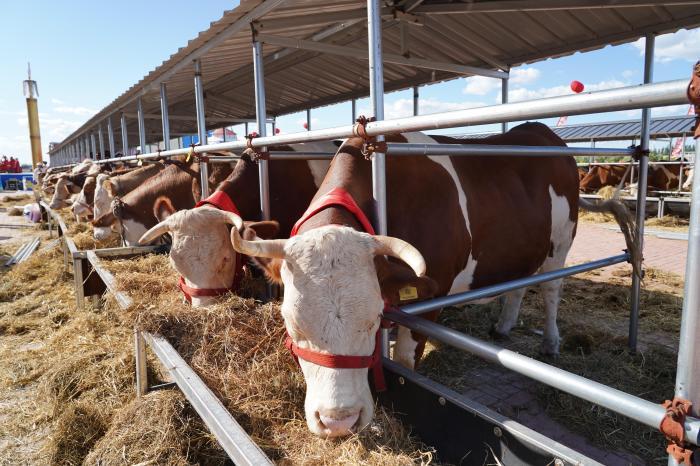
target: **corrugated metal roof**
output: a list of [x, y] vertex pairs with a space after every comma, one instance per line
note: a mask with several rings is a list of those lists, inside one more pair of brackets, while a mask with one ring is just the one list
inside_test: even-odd
[[[600, 48], [606, 45], [633, 41], [647, 33], [663, 33], [700, 25], [699, 2], [682, 1], [652, 2], [624, 0], [478, 0], [458, 2], [394, 0], [394, 5], [383, 9], [383, 52], [449, 63], [495, 69]], [[159, 83], [165, 79], [168, 89], [171, 134], [196, 133], [192, 58], [201, 54], [208, 130], [255, 116], [250, 19], [252, 14], [276, 1], [282, 5], [261, 16], [255, 24], [261, 33], [310, 40], [322, 35], [320, 42], [367, 50], [366, 2], [362, 0], [243, 0], [240, 6], [230, 11], [108, 105], [66, 139], [64, 143], [95, 129], [110, 115], [135, 113], [135, 98], [141, 94], [145, 115], [159, 115]], [[369, 95], [367, 60], [264, 45], [264, 61], [268, 115], [280, 115]], [[384, 76], [386, 92], [463, 76], [454, 72], [436, 71], [385, 62]], [[146, 120], [147, 143], [159, 141], [162, 137], [160, 121], [152, 117]], [[131, 116], [128, 120], [129, 141], [135, 146], [138, 132], [136, 119]], [[404, 3], [417, 4], [408, 17], [394, 16]], [[115, 119], [115, 140], [120, 141], [119, 124]], [[405, 50], [401, 49], [402, 30], [407, 38]], [[192, 118], [177, 120], [178, 115]]]
[[[567, 143], [580, 142], [621, 140], [639, 138], [641, 133], [641, 120], [636, 120], [581, 124], [556, 127], [550, 128]], [[695, 120], [695, 116], [681, 116], [677, 117], [669, 117], [655, 118], [651, 120], [650, 135], [651, 139], [671, 137], [676, 137], [692, 133], [692, 128]], [[492, 132], [488, 133], [465, 134], [452, 136], [461, 139], [481, 139], [497, 133]]]

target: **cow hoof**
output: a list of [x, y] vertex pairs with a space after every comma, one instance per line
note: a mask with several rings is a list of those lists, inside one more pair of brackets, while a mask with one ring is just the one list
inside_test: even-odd
[[489, 335], [493, 340], [498, 341], [510, 341], [510, 337], [509, 334], [505, 334], [500, 332], [497, 330], [496, 325], [492, 325], [489, 331]]
[[553, 340], [555, 341], [549, 340], [543, 340], [540, 349], [540, 353], [545, 356], [556, 358], [559, 356], [559, 339]]

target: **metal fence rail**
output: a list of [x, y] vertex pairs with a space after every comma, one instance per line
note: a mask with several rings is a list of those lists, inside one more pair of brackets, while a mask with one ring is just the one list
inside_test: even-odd
[[[536, 360], [483, 341], [419, 317], [406, 314], [401, 311], [384, 314], [385, 318], [419, 333], [459, 349], [467, 351], [493, 363], [613, 411], [653, 428], [658, 428], [667, 411], [662, 406]], [[686, 437], [692, 444], [698, 445], [700, 434], [700, 419], [688, 417], [685, 422]]]

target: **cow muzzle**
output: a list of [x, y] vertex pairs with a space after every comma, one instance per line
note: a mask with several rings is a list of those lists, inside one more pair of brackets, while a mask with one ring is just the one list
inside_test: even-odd
[[316, 413], [316, 417], [325, 437], [338, 437], [350, 435], [358, 430], [360, 417], [360, 411], [354, 412], [346, 410], [331, 410]]

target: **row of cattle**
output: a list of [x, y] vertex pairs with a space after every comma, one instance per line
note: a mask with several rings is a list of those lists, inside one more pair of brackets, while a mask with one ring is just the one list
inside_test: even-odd
[[[586, 193], [594, 193], [606, 186], [611, 186], [615, 187], [627, 185], [632, 194], [636, 194], [637, 183], [629, 183], [631, 169], [629, 165], [619, 164], [592, 165], [589, 170], [579, 167], [579, 181], [580, 191]], [[692, 186], [694, 175], [694, 168], [686, 166], [682, 167], [680, 163], [676, 164], [655, 164], [651, 163], [648, 168], [648, 178], [647, 182], [648, 192], [661, 191], [672, 191], [680, 189], [689, 191]], [[683, 175], [681, 178], [681, 170], [683, 170]]]
[[[244, 267], [258, 267], [271, 281], [283, 285], [282, 313], [288, 335], [287, 346], [297, 358], [307, 384], [305, 412], [309, 430], [324, 437], [344, 436], [367, 425], [373, 417], [373, 400], [368, 380], [368, 369], [372, 368], [375, 388], [381, 388], [381, 362], [378, 339], [382, 313], [409, 302], [457, 293], [563, 267], [575, 235], [579, 208], [614, 213], [623, 231], [637, 270], [641, 259], [630, 213], [615, 200], [594, 204], [579, 198], [577, 167], [572, 157], [464, 157], [426, 156], [388, 159], [386, 172], [389, 237], [375, 234], [376, 219], [372, 191], [372, 169], [361, 138], [350, 138], [341, 143], [318, 143], [273, 148], [277, 150], [336, 151], [333, 161], [280, 160], [269, 163], [271, 220], [262, 220], [256, 154], [248, 149], [235, 164], [213, 163], [208, 182], [214, 194], [201, 200], [199, 165], [195, 160], [162, 161], [135, 169], [107, 172], [86, 160], [72, 172], [45, 178], [44, 189], [53, 193], [52, 207], [68, 206], [71, 193], [73, 213], [83, 219], [91, 218], [97, 240], [118, 234], [127, 245], [148, 244], [170, 237], [170, 262], [181, 276], [178, 285], [192, 306], [206, 306], [223, 293], [235, 292]], [[565, 146], [564, 142], [543, 124], [527, 123], [487, 139], [468, 141], [416, 133], [387, 136], [388, 141], [416, 143]], [[560, 341], [556, 319], [562, 280], [542, 283], [545, 323], [542, 352], [557, 355]], [[412, 369], [423, 353], [426, 338], [399, 327], [393, 349], [393, 359]], [[507, 336], [516, 323], [525, 289], [506, 293], [500, 318], [493, 328], [496, 335]], [[423, 316], [435, 320], [437, 311]]]

